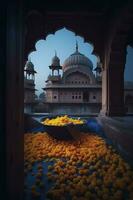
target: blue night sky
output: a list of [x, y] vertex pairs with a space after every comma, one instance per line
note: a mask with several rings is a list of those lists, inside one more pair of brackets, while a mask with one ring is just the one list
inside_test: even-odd
[[[70, 56], [71, 54], [75, 52], [76, 40], [77, 40], [79, 48], [79, 52], [83, 54], [89, 58], [93, 63], [94, 69], [96, 66], [96, 62], [97, 64], [98, 59], [96, 56], [91, 54], [93, 50], [93, 46], [90, 44], [85, 42], [85, 44], [83, 38], [79, 36], [75, 36], [75, 33], [72, 32], [64, 28], [62, 30], [56, 31], [54, 35], [52, 34], [48, 35], [45, 40], [39, 40], [35, 45], [36, 51], [30, 53], [28, 57], [30, 57], [35, 69], [37, 72], [35, 80], [36, 88], [38, 91], [35, 93], [38, 95], [44, 91], [42, 89], [45, 85], [45, 81], [47, 80], [47, 76], [50, 74], [50, 70], [48, 66], [51, 65], [51, 61], [53, 57], [55, 54], [55, 49], [57, 53], [57, 55], [60, 59], [60, 64], [62, 65], [66, 58]], [[127, 61], [125, 71], [125, 80], [133, 81], [133, 75], [132, 77], [133, 71], [133, 66], [131, 66], [133, 62], [133, 49], [130, 47], [128, 47], [127, 56]]]

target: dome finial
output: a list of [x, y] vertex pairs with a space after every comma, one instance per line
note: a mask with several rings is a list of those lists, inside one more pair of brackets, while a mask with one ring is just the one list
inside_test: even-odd
[[57, 53], [55, 49], [55, 56], [57, 56]]
[[60, 60], [57, 56], [57, 53], [55, 49], [55, 54], [53, 58], [52, 57], [52, 61], [51, 65], [54, 66], [60, 66]]
[[78, 43], [76, 39], [76, 52], [78, 52]]

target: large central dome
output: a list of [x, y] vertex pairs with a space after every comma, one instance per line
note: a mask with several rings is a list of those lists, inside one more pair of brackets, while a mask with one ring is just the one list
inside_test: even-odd
[[85, 55], [81, 54], [78, 50], [78, 46], [76, 43], [76, 49], [75, 53], [71, 54], [64, 62], [63, 67], [63, 71], [65, 71], [69, 69], [74, 67], [83, 66], [90, 67], [91, 71], [93, 69], [93, 65], [92, 61], [88, 59]]

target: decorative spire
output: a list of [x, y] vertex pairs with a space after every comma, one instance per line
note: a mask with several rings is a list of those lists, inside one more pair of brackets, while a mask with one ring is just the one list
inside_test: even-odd
[[78, 43], [76, 39], [76, 52], [78, 52]]
[[57, 53], [55, 49], [55, 55], [57, 58]]
[[57, 67], [60, 66], [60, 60], [57, 56], [57, 53], [55, 49], [55, 54], [53, 58], [52, 59], [51, 66]]

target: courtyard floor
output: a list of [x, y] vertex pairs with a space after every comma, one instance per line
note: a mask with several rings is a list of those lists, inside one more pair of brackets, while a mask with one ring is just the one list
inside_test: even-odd
[[90, 129], [90, 131], [81, 132], [80, 136], [77, 140], [69, 141], [61, 141], [54, 139], [45, 132], [27, 133], [25, 135], [25, 186], [24, 190], [25, 194], [25, 200], [38, 199], [42, 200], [46, 199], [61, 200], [91, 200], [89, 199], [98, 200], [133, 200], [133, 169], [129, 161], [125, 160], [106, 138], [103, 133], [98, 126], [96, 128], [93, 120], [91, 120], [92, 125], [91, 127], [96, 130], [95, 132]]

